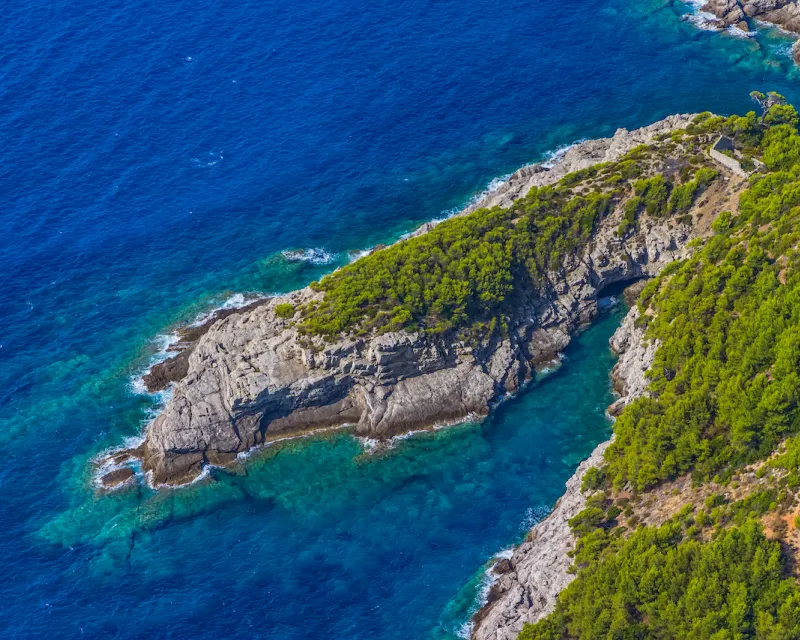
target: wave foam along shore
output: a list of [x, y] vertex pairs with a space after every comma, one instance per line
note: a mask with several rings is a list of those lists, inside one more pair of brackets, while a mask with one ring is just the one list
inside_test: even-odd
[[317, 265], [324, 265], [333, 263], [337, 256], [323, 248], [309, 248], [305, 249], [288, 249], [281, 251], [281, 255], [288, 261], [297, 261], [306, 262]]

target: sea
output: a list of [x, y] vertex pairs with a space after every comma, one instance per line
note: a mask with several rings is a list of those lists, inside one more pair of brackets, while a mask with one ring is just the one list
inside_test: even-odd
[[603, 410], [612, 398], [608, 378], [614, 359], [606, 344], [623, 311], [612, 310], [576, 340], [559, 367], [501, 405], [488, 418], [398, 440], [388, 450], [376, 451], [344, 432], [286, 443], [256, 452], [233, 470], [214, 470], [193, 486], [156, 492], [139, 486], [103, 495], [93, 485], [92, 460], [106, 449], [136, 440], [167, 398], [144, 393], [139, 376], [161, 357], [176, 328], [223, 306], [305, 285], [380, 243], [394, 242], [423, 222], [448, 216], [523, 164], [543, 159], [579, 140], [641, 126], [676, 112], [742, 113], [753, 107], [748, 92], [774, 90], [800, 101], [789, 35], [763, 26], [750, 38], [705, 29], [696, 7], [676, 1], [451, 0], [251, 2], [5, 0], [0, 28], [0, 589], [0, 638], [20, 638], [452, 640], [469, 634], [468, 620], [488, 591], [487, 563], [523, 538], [528, 527], [548, 513], [576, 466], [612, 430]]

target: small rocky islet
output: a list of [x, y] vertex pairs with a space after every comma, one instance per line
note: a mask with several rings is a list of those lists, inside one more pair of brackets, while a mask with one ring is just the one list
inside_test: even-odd
[[[675, 115], [644, 128], [574, 145], [555, 165], [523, 167], [501, 186], [447, 222], [427, 225], [398, 244], [381, 248], [304, 289], [224, 312], [183, 333], [176, 356], [152, 368], [144, 381], [151, 391], [171, 385], [172, 395], [138, 447], [114, 451], [100, 463], [106, 488], [137, 481], [131, 467], [138, 464], [152, 487], [179, 485], [197, 479], [208, 465], [225, 466], [250, 449], [277, 440], [349, 425], [354, 433], [380, 441], [411, 431], [488, 414], [494, 403], [536, 377], [538, 368], [561, 353], [576, 333], [600, 313], [599, 301], [609, 286], [627, 284], [632, 306], [610, 343], [619, 358], [611, 377], [620, 397], [608, 410], [618, 419], [614, 435], [581, 464], [549, 516], [530, 530], [525, 541], [491, 570], [494, 582], [470, 626], [474, 640], [607, 636], [625, 628], [646, 635], [657, 627], [663, 637], [715, 637], [735, 627], [747, 637], [789, 638], [800, 632], [800, 595], [793, 572], [800, 550], [796, 495], [798, 410], [796, 372], [800, 343], [793, 322], [794, 286], [800, 286], [800, 214], [798, 114], [778, 94], [754, 94], [762, 112], [724, 118], [707, 113]], [[771, 323], [763, 341], [746, 333], [766, 317]], [[739, 355], [725, 351], [744, 344], [759, 352]], [[428, 260], [430, 273], [412, 269], [416, 259]], [[726, 158], [714, 157], [720, 139], [725, 139]], [[697, 585], [709, 582], [706, 597], [700, 603]], [[353, 284], [373, 293], [354, 294]]]

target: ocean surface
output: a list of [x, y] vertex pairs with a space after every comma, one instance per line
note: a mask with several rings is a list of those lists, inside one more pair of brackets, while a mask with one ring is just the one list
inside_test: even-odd
[[798, 75], [789, 58], [790, 39], [773, 29], [747, 39], [702, 30], [682, 16], [696, 10], [679, 2], [602, 0], [592, 3], [537, 1], [270, 2], [208, 3], [138, 0], [86, 3], [7, 0], [0, 23], [0, 441], [0, 638], [229, 638], [312, 639], [453, 638], [459, 634], [485, 587], [484, 565], [514, 542], [553, 505], [578, 462], [611, 432], [602, 410], [610, 399], [608, 338], [619, 320], [619, 310], [582, 335], [560, 370], [501, 406], [489, 419], [403, 440], [386, 453], [371, 455], [348, 434], [291, 443], [255, 454], [242, 466], [185, 489], [155, 493], [140, 488], [98, 496], [91, 485], [91, 461], [100, 451], [139, 435], [164, 398], [140, 393], [136, 378], [155, 360], [176, 325], [252, 294], [286, 291], [305, 284], [377, 243], [393, 241], [420, 223], [460, 208], [495, 179], [579, 139], [611, 134], [618, 126], [637, 127], [678, 111], [745, 112], [752, 89], [775, 90], [799, 101]]

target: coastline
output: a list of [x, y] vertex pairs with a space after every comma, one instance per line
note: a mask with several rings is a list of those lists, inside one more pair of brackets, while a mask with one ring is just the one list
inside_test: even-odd
[[725, 31], [735, 37], [751, 38], [757, 35], [754, 25], [770, 28], [775, 28], [796, 40], [791, 49], [791, 56], [796, 64], [800, 64], [800, 5], [794, 0], [684, 0], [685, 3], [695, 8], [697, 12], [687, 17], [698, 29], [710, 31]]
[[[384, 440], [411, 431], [431, 428], [434, 424], [461, 422], [469, 415], [486, 415], [494, 398], [516, 390], [534, 375], [537, 364], [552, 360], [569, 343], [573, 332], [597, 314], [597, 293], [607, 284], [654, 274], [663, 265], [681, 255], [689, 236], [685, 229], [656, 227], [645, 234], [645, 245], [615, 241], [616, 218], [610, 217], [583, 257], [574, 262], [569, 273], [551, 274], [549, 283], [530, 308], [520, 309], [526, 331], [525, 344], [507, 341], [485, 345], [477, 354], [463, 345], [432, 345], [420, 334], [388, 333], [369, 341], [346, 340], [323, 347], [320, 353], [298, 346], [296, 331], [273, 311], [278, 304], [300, 305], [320, 297], [308, 288], [254, 303], [251, 308], [227, 310], [222, 318], [213, 318], [176, 357], [154, 366], [150, 374], [160, 382], [151, 391], [173, 386], [175, 391], [155, 421], [146, 427], [144, 447], [116, 453], [117, 462], [135, 465], [141, 460], [144, 471], [155, 471], [148, 485], [181, 485], [199, 475], [205, 466], [225, 466], [243, 452], [274, 439], [301, 435], [309, 430], [356, 423], [355, 434]], [[558, 160], [520, 168], [504, 183], [458, 213], [462, 216], [482, 207], [507, 206], [534, 187], [553, 184], [566, 175], [617, 158], [658, 135], [686, 126], [694, 116], [684, 114], [667, 118], [631, 132], [620, 128], [613, 137], [581, 142], [566, 149]], [[268, 434], [251, 431], [266, 411], [278, 411]], [[291, 398], [306, 398], [287, 415], [282, 403]], [[414, 400], [422, 394], [432, 395], [430, 406], [421, 408]], [[344, 396], [346, 389], [366, 375], [365, 381]], [[192, 406], [208, 407], [192, 418]], [[429, 223], [417, 229], [419, 235], [436, 225]], [[211, 451], [208, 446], [215, 441], [226, 443]], [[243, 422], [231, 431], [231, 420]]]

